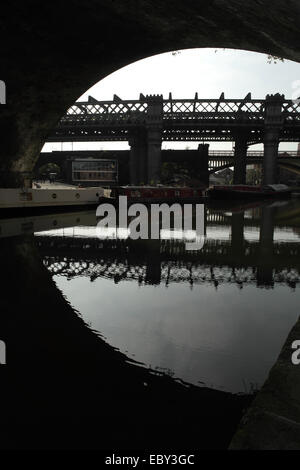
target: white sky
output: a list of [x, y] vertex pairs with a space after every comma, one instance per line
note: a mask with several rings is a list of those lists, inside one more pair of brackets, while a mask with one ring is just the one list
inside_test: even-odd
[[[174, 98], [183, 99], [192, 99], [197, 91], [199, 98], [208, 98], [215, 99], [225, 92], [225, 98], [244, 98], [250, 91], [253, 98], [262, 99], [268, 94], [280, 92], [290, 99], [295, 97], [295, 86], [300, 95], [300, 63], [288, 61], [269, 64], [267, 55], [252, 52], [227, 49], [205, 49], [190, 49], [181, 51], [175, 55], [169, 52], [144, 59], [131, 64], [115, 72], [97, 83], [78, 99], [87, 100], [89, 94], [99, 100], [112, 100], [115, 93], [122, 99], [139, 99], [139, 94], [162, 94], [166, 99], [171, 91]], [[58, 143], [46, 144], [42, 151], [81, 149], [123, 149], [129, 148], [127, 144], [122, 142], [110, 143], [105, 142], [85, 143], [66, 143]], [[198, 144], [185, 142], [179, 143], [168, 142], [163, 144], [163, 148], [197, 148]], [[211, 143], [210, 149], [218, 148], [231, 149], [232, 143]], [[282, 144], [281, 148], [296, 149], [297, 144]], [[253, 150], [260, 147], [252, 146]]]

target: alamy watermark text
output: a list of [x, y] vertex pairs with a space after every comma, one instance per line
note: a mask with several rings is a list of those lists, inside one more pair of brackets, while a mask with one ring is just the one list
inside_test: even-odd
[[119, 196], [118, 203], [118, 210], [113, 204], [107, 203], [100, 204], [97, 209], [96, 216], [102, 219], [97, 224], [96, 230], [98, 238], [103, 239], [110, 235], [114, 237], [120, 237], [125, 236], [134, 240], [140, 239], [144, 240], [148, 239], [155, 240], [166, 238], [174, 239], [179, 236], [185, 240], [185, 247], [187, 251], [202, 250], [205, 240], [204, 204], [175, 204], [171, 205], [165, 204], [151, 204], [148, 206], [140, 203], [132, 204], [128, 207], [127, 196]]

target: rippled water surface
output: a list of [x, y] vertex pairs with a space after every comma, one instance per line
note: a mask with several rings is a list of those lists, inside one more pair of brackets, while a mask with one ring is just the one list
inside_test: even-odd
[[160, 370], [186, 382], [237, 393], [247, 393], [257, 389], [263, 384], [289, 332], [299, 317], [300, 289], [300, 204], [296, 202], [283, 202], [257, 206], [205, 207], [205, 243], [202, 250], [187, 252], [184, 241], [178, 234], [175, 239], [133, 241], [123, 235], [120, 239], [106, 238], [99, 240], [96, 235], [97, 219], [93, 213], [82, 214], [57, 228], [35, 231], [36, 241], [45, 265], [51, 273], [59, 289], [89, 327], [94, 330], [111, 345], [145, 367]]

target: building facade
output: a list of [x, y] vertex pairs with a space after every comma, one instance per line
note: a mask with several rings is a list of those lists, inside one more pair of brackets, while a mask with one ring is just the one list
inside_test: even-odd
[[103, 186], [108, 185], [110, 186], [118, 183], [118, 164], [117, 160], [90, 158], [69, 158], [67, 164], [67, 177], [68, 183], [77, 185], [88, 186]]

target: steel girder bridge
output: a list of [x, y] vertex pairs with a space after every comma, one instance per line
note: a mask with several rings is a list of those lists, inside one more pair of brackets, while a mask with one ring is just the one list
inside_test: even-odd
[[[224, 93], [217, 99], [199, 99], [197, 93], [192, 100], [181, 100], [173, 99], [171, 93], [168, 99], [163, 99], [162, 95], [140, 95], [140, 100], [123, 100], [115, 95], [113, 101], [98, 101], [90, 96], [87, 102], [77, 102], [69, 108], [47, 140], [51, 142], [60, 141], [128, 141], [131, 148], [130, 161], [130, 177], [132, 185], [160, 180], [161, 166], [161, 141], [198, 141], [203, 143], [213, 141], [235, 141], [234, 164], [234, 183], [245, 183], [247, 151], [249, 145], [260, 143], [264, 143], [264, 183], [276, 183], [278, 148], [280, 142], [300, 142], [300, 100], [286, 100], [282, 94], [269, 95], [263, 100], [252, 99], [250, 92], [244, 99], [225, 99]], [[203, 144], [203, 151], [200, 156], [208, 168], [208, 147]]]
[[[266, 105], [266, 100], [255, 100], [249, 94], [243, 99], [225, 99], [224, 94], [217, 99], [199, 99], [197, 93], [193, 100], [179, 99], [173, 99], [171, 94], [168, 99], [164, 99], [160, 96], [145, 96], [141, 94], [139, 100], [123, 100], [115, 95], [113, 101], [98, 101], [91, 97], [86, 102], [77, 102], [67, 110], [66, 115], [62, 117], [54, 131], [47, 140], [52, 142], [61, 141], [129, 141], [131, 132], [137, 127], [149, 126], [154, 124], [151, 114], [151, 109], [155, 106], [159, 110], [156, 114], [156, 124], [161, 120], [162, 128], [162, 141], [234, 141], [236, 137], [236, 130], [240, 131], [241, 129], [249, 131], [248, 143], [253, 144], [263, 142]], [[296, 142], [300, 141], [300, 103], [290, 100], [282, 100], [282, 111], [283, 126], [280, 136], [280, 141]]]

